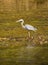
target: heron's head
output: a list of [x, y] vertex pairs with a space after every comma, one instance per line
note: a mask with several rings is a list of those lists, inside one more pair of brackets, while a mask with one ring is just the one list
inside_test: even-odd
[[23, 22], [25, 20], [21, 19], [19, 20], [15, 21], [17, 22]]

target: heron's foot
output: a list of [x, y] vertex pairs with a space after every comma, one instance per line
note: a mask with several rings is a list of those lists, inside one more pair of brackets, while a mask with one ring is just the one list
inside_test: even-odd
[[26, 37], [27, 42], [28, 41], [32, 41], [32, 37]]

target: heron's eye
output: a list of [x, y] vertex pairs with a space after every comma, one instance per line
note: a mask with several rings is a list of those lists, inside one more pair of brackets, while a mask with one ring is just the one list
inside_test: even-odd
[[21, 20], [20, 22], [22, 22]]

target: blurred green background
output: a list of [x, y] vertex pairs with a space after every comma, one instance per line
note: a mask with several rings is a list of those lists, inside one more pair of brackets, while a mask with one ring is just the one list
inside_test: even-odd
[[[0, 0], [0, 65], [48, 65], [48, 0]], [[31, 39], [29, 38], [28, 40], [28, 33], [27, 35], [28, 31], [24, 29], [22, 29], [22, 28], [20, 24], [21, 23], [16, 23], [17, 20], [22, 18], [23, 20], [24, 18], [25, 24], [29, 24], [34, 26], [38, 29], [36, 33], [35, 34], [32, 30], [31, 35]], [[32, 38], [33, 36], [33, 40]]]

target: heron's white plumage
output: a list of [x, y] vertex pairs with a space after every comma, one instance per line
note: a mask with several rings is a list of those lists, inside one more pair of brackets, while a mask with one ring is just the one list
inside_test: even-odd
[[38, 29], [33, 26], [28, 24], [25, 24], [24, 26], [24, 20], [22, 19], [21, 19], [16, 22], [21, 22], [22, 27], [28, 30], [31, 30], [36, 31]]
[[37, 30], [35, 27], [27, 24], [25, 26], [26, 29], [35, 31], [36, 30]]

